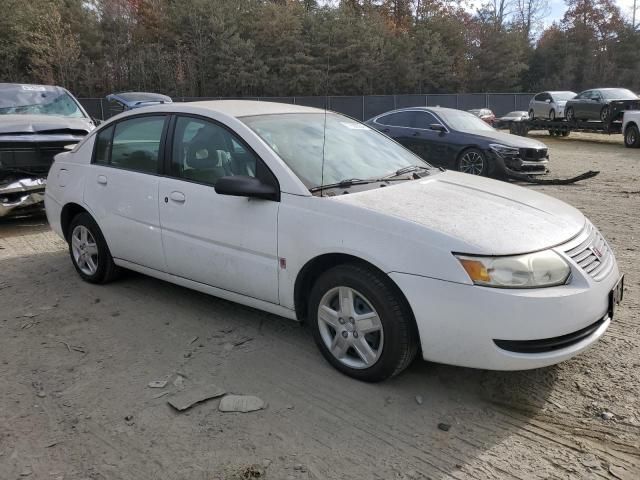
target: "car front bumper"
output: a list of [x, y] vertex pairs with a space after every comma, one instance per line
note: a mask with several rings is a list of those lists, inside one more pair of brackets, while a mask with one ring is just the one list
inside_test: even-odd
[[487, 154], [491, 161], [491, 168], [489, 174], [491, 177], [498, 178], [502, 176], [509, 176], [510, 174], [519, 175], [546, 175], [549, 171], [549, 162], [548, 157], [537, 160], [526, 160], [517, 156], [513, 157], [502, 157], [491, 150], [487, 150]]
[[[501, 289], [462, 284], [402, 273], [390, 273], [391, 277], [405, 294], [412, 308], [417, 323], [424, 360], [467, 367], [497, 370], [522, 370], [548, 366], [568, 359], [587, 349], [603, 335], [611, 321], [609, 314], [609, 294], [621, 275], [613, 259], [613, 265], [607, 275], [597, 282], [571, 261], [572, 275], [568, 285], [536, 289]], [[549, 345], [553, 348], [518, 348], [511, 345]], [[522, 353], [528, 350], [534, 353]]]

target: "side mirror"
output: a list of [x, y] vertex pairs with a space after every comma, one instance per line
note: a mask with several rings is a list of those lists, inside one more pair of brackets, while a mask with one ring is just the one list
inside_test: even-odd
[[446, 132], [446, 128], [441, 124], [430, 124], [429, 129], [432, 130], [438, 131], [442, 133], [444, 133]]
[[546, 98], [545, 103], [549, 104], [547, 103], [551, 103], [551, 99], [547, 99]]
[[98, 119], [94, 117], [91, 117], [91, 119], [93, 123], [96, 127], [100, 125], [103, 121], [103, 120]]
[[257, 198], [266, 200], [279, 201], [279, 191], [272, 185], [266, 184], [254, 177], [237, 175], [238, 176], [226, 176], [219, 179], [214, 186], [216, 193], [223, 195], [238, 196], [242, 197]]

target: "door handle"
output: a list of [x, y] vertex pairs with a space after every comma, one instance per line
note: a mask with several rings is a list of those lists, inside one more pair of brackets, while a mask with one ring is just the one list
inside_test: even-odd
[[108, 184], [107, 183], [107, 177], [103, 175], [98, 175], [97, 178], [97, 183], [104, 185]]
[[181, 192], [177, 191], [173, 191], [170, 195], [171, 200], [180, 203], [184, 203], [186, 199], [185, 195]]

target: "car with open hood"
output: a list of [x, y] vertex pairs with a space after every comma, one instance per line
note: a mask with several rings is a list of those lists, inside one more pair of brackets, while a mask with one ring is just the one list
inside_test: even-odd
[[537, 368], [571, 358], [597, 341], [608, 328], [624, 289], [612, 249], [594, 225], [579, 210], [549, 196], [508, 183], [436, 168], [375, 129], [340, 114], [297, 105], [246, 101], [213, 101], [154, 106], [121, 114], [100, 126], [72, 151], [58, 155], [49, 175], [45, 199], [47, 216], [53, 230], [68, 242], [71, 262], [82, 280], [106, 284], [125, 268], [278, 315], [306, 322], [322, 354], [337, 370], [361, 380], [378, 381], [399, 373], [418, 355], [427, 360], [470, 367], [505, 370]]
[[386, 134], [434, 165], [466, 173], [497, 178], [522, 175], [542, 175], [548, 172], [548, 147], [540, 141], [499, 131], [470, 113], [455, 109], [435, 107], [412, 107], [383, 113], [367, 121], [366, 124]]
[[75, 145], [94, 128], [94, 123], [78, 101], [66, 89], [56, 86], [0, 83], [0, 217], [21, 212], [25, 213], [33, 209], [42, 208], [45, 180], [55, 155], [62, 152], [69, 146]]

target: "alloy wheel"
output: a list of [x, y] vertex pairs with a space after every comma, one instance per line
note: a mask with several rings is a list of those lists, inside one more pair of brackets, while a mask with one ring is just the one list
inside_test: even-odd
[[373, 366], [381, 357], [384, 341], [384, 332], [380, 317], [369, 301], [359, 292], [349, 287], [340, 286], [331, 289], [325, 293], [319, 304], [317, 318], [320, 335], [325, 346], [338, 361], [348, 367], [356, 369], [364, 369]]
[[605, 123], [608, 121], [609, 115], [609, 107], [607, 106], [605, 106], [601, 111], [600, 117], [601, 121]]
[[459, 164], [459, 171], [465, 173], [476, 175], [481, 175], [484, 169], [484, 159], [481, 154], [475, 151], [469, 151], [464, 154], [461, 158]]
[[98, 247], [95, 238], [89, 229], [82, 225], [77, 225], [72, 232], [71, 239], [71, 247], [74, 260], [79, 269], [86, 275], [93, 276], [97, 272], [99, 259], [98, 256]]

